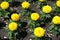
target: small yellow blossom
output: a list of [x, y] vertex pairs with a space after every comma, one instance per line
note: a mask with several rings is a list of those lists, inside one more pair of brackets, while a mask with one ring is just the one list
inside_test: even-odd
[[14, 13], [11, 15], [11, 19], [14, 21], [19, 21], [20, 17], [20, 15], [16, 13]]
[[59, 0], [56, 2], [56, 6], [59, 7], [60, 7], [60, 0]]
[[45, 34], [45, 30], [42, 28], [40, 27], [38, 27], [34, 29], [34, 35], [37, 37], [43, 37]]
[[48, 5], [42, 7], [42, 11], [45, 13], [50, 13], [52, 11], [52, 7]]
[[30, 3], [25, 1], [25, 2], [22, 3], [22, 8], [24, 8], [28, 9], [30, 7]]
[[5, 1], [3, 2], [2, 2], [0, 6], [1, 6], [2, 9], [8, 9], [9, 5], [9, 3]]
[[60, 17], [59, 16], [55, 16], [54, 18], [53, 16], [52, 22], [55, 24], [60, 24]]
[[10, 23], [8, 29], [9, 27], [9, 30], [13, 31], [17, 30], [18, 26], [18, 24], [14, 22], [12, 22]]
[[40, 16], [38, 13], [32, 13], [31, 15], [31, 19], [36, 21], [37, 20], [41, 17]]

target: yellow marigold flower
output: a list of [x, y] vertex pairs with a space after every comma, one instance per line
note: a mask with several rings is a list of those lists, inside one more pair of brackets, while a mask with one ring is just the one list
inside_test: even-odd
[[56, 6], [60, 7], [60, 0], [59, 0], [56, 2]]
[[36, 21], [37, 20], [39, 19], [40, 15], [37, 13], [32, 13], [31, 15], [31, 19]]
[[38, 0], [41, 2], [45, 2], [45, 0]]
[[45, 30], [42, 28], [40, 27], [38, 27], [34, 29], [34, 35], [37, 37], [43, 37], [45, 34]]
[[25, 2], [22, 3], [22, 8], [27, 8], [27, 10], [30, 6], [30, 3], [25, 1]]
[[10, 23], [8, 29], [9, 27], [9, 30], [13, 31], [17, 30], [18, 26], [18, 24], [14, 22], [12, 22]]
[[55, 24], [60, 24], [60, 17], [59, 16], [55, 16], [54, 18], [53, 16], [52, 22]]
[[11, 19], [14, 21], [19, 21], [20, 17], [20, 15], [16, 13], [14, 13], [11, 15]]
[[42, 7], [42, 11], [45, 13], [50, 13], [52, 11], [52, 7], [48, 5]]
[[9, 7], [9, 3], [5, 1], [1, 3], [1, 8], [3, 9], [7, 9]]

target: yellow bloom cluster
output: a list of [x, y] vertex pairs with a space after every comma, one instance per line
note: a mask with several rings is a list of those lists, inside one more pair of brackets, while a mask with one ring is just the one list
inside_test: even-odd
[[45, 30], [42, 28], [40, 27], [38, 27], [34, 29], [34, 35], [37, 37], [43, 37], [45, 34]]
[[24, 8], [28, 9], [30, 7], [30, 3], [25, 1], [25, 2], [22, 3], [22, 8]]
[[3, 9], [7, 9], [9, 7], [9, 3], [5, 1], [1, 3], [1, 8]]
[[14, 22], [12, 22], [10, 23], [8, 29], [9, 27], [9, 30], [13, 31], [17, 30], [18, 26], [18, 24]]
[[60, 0], [59, 0], [56, 2], [56, 6], [59, 7], [60, 7]]
[[60, 24], [60, 17], [59, 16], [55, 16], [54, 18], [53, 16], [52, 22], [55, 24]]
[[19, 21], [20, 17], [20, 15], [16, 13], [14, 13], [11, 15], [11, 19], [14, 21]]
[[41, 2], [45, 2], [45, 0], [38, 0]]
[[40, 16], [38, 13], [32, 13], [31, 15], [31, 19], [36, 21], [37, 20], [41, 17]]
[[45, 13], [50, 13], [52, 11], [52, 7], [49, 5], [44, 6], [42, 7], [42, 11]]

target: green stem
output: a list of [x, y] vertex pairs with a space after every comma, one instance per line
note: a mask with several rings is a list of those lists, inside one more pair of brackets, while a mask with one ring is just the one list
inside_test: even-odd
[[16, 40], [16, 36], [14, 32], [11, 32], [12, 36], [11, 34], [11, 39], [9, 40]]

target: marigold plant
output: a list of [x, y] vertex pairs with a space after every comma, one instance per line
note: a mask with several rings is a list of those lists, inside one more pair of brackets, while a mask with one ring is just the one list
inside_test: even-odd
[[4, 0], [1, 4], [1, 8], [4, 9], [8, 9], [9, 7], [9, 3], [5, 1]]
[[56, 24], [60, 24], [60, 17], [58, 16], [54, 16], [52, 20], [53, 23]]
[[[60, 0], [55, 1], [57, 0], [53, 0], [57, 3], [52, 2], [55, 3], [51, 5], [48, 1], [44, 0], [24, 0], [26, 1], [22, 0], [24, 1], [9, 0], [5, 0], [1, 2], [0, 5], [0, 19], [1, 17], [0, 21], [6, 23], [6, 25], [5, 25], [7, 30], [6, 30], [8, 35], [7, 36], [9, 37], [6, 37], [10, 40], [20, 40], [20, 36], [22, 39], [23, 40], [25, 39], [23, 38], [27, 36], [24, 35], [27, 34], [26, 29], [28, 29], [28, 32], [31, 32], [33, 36], [32, 37], [31, 36], [32, 40], [48, 40], [50, 39], [46, 39], [54, 34], [54, 37], [56, 35], [60, 35]], [[47, 30], [44, 29], [48, 28], [47, 29]]]
[[18, 26], [18, 24], [14, 22], [11, 22], [9, 25], [9, 30], [13, 31], [17, 30]]
[[30, 3], [25, 1], [24, 2], [23, 1], [21, 5], [22, 7], [23, 8], [29, 9], [28, 8], [30, 7]]
[[59, 0], [56, 2], [56, 6], [59, 7], [60, 7], [60, 0]]
[[52, 7], [49, 5], [44, 6], [42, 7], [42, 11], [45, 13], [51, 13], [52, 11]]
[[16, 13], [14, 13], [11, 15], [11, 19], [14, 21], [19, 21], [20, 17], [20, 15]]
[[32, 13], [31, 15], [31, 19], [36, 21], [37, 20], [41, 17], [40, 16], [38, 13]]
[[45, 34], [45, 30], [43, 28], [39, 27], [38, 27], [34, 29], [34, 35], [38, 37], [43, 37]]

